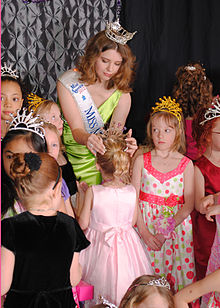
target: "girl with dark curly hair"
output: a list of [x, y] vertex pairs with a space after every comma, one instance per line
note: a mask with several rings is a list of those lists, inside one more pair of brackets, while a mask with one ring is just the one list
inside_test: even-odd
[[180, 66], [176, 73], [177, 81], [173, 89], [173, 96], [180, 105], [182, 109], [185, 120], [186, 146], [186, 154], [190, 159], [195, 160], [198, 156], [198, 151], [196, 147], [196, 143], [192, 136], [192, 122], [193, 118], [197, 111], [199, 107], [205, 106], [212, 101], [212, 84], [208, 78], [206, 77], [205, 70], [200, 63], [196, 62], [192, 62], [185, 66]]

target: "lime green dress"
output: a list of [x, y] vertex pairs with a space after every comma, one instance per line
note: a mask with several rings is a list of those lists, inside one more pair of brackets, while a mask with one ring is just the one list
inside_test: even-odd
[[[73, 167], [74, 172], [77, 178], [80, 178], [80, 181], [85, 181], [89, 185], [93, 185], [100, 184], [102, 179], [100, 172], [96, 169], [95, 162], [95, 156], [90, 152], [86, 146], [77, 143], [74, 139], [70, 128], [67, 122], [65, 120], [64, 124], [63, 137], [63, 142], [66, 148], [66, 152], [69, 160]], [[114, 110], [117, 105], [122, 93], [121, 91], [117, 90], [98, 108], [98, 110], [100, 115], [104, 123], [104, 124], [108, 122], [112, 115]]]

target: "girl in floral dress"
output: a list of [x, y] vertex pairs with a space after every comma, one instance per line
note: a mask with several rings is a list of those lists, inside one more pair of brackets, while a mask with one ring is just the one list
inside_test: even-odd
[[[183, 124], [182, 111], [178, 104], [169, 97], [164, 97], [153, 109], [147, 128], [147, 132], [149, 144], [151, 151], [138, 156], [135, 161], [132, 177], [132, 182], [136, 189], [139, 196], [139, 204], [146, 226], [144, 228], [149, 230], [152, 234], [148, 244], [148, 249], [151, 260], [151, 264], [155, 273], [166, 277], [175, 292], [194, 281], [195, 275], [194, 256], [192, 236], [192, 227], [190, 215], [194, 205], [194, 184], [193, 180], [194, 174], [193, 165], [191, 160], [183, 155], [185, 148], [185, 140]], [[153, 248], [153, 243], [159, 239], [161, 243], [161, 249], [156, 251]], [[140, 228], [141, 218], [137, 222], [138, 228]]]

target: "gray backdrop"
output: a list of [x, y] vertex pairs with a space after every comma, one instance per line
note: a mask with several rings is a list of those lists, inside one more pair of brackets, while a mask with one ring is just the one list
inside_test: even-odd
[[78, 55], [82, 54], [87, 40], [96, 33], [105, 28], [106, 21], [111, 21], [115, 20], [120, 1], [112, 0], [49, 0], [39, 3], [32, 3], [26, 4], [19, 0], [1, 0], [1, 30], [2, 34], [1, 41], [1, 63], [11, 64], [17, 69], [20, 74], [21, 78], [31, 85], [30, 90], [37, 92], [46, 98], [50, 98], [56, 100], [56, 81], [58, 76], [66, 70], [74, 66], [74, 61]]

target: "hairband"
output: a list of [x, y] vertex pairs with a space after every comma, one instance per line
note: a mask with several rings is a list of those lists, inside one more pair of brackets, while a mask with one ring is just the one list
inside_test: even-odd
[[60, 166], [58, 169], [58, 173], [57, 178], [53, 187], [52, 190], [54, 190], [58, 183], [60, 178]]

